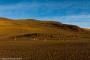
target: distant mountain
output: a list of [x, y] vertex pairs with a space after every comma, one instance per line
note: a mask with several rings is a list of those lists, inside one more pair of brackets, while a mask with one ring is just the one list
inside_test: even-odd
[[75, 40], [80, 39], [84, 40], [86, 39], [90, 39], [90, 31], [88, 30], [83, 29], [85, 28], [81, 28], [79, 27], [74, 25], [64, 24], [60, 22], [52, 21], [44, 21], [32, 19], [18, 19], [16, 20], [14, 19], [0, 18], [0, 40], [15, 40], [13, 39], [20, 40]]

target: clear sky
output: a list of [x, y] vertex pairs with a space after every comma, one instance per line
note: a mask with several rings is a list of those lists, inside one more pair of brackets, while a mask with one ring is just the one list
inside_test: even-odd
[[81, 26], [82, 27], [89, 27], [90, 29], [90, 0], [0, 0], [0, 17], [13, 18], [29, 18], [34, 19], [49, 20], [53, 20], [60, 21], [60, 22], [72, 24]]

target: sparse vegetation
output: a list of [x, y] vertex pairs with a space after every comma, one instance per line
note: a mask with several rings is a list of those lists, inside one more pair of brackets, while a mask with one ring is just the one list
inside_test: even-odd
[[90, 53], [89, 49], [90, 51], [90, 46], [89, 42], [76, 42], [66, 41], [68, 42], [62, 41], [57, 41], [53, 40], [55, 41], [45, 41], [47, 42], [43, 41], [0, 41], [0, 58], [22, 58], [24, 60], [88, 60], [90, 59], [89, 56], [90, 58]]
[[50, 21], [39, 21], [30, 19], [22, 20], [15, 20], [3, 18], [1, 18], [0, 21], [0, 58], [22, 58], [22, 60], [90, 60], [90, 30], [84, 29], [77, 26], [64, 24], [58, 22]]

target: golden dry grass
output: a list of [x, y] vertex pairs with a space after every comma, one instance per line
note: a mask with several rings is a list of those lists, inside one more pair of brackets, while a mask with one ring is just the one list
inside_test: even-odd
[[65, 26], [65, 23], [63, 27], [62, 23], [59, 23], [51, 21], [39, 21], [30, 19], [22, 20], [14, 20], [3, 18], [1, 18], [0, 21], [0, 58], [22, 58], [22, 60], [90, 60], [90, 30], [86, 30], [78, 27], [76, 26], [70, 25], [66, 25]]
[[78, 41], [74, 42], [68, 41], [54, 41], [56, 40], [52, 41], [53, 40], [49, 41], [0, 41], [0, 58], [22, 58], [22, 60], [90, 60], [90, 42], [86, 42]]

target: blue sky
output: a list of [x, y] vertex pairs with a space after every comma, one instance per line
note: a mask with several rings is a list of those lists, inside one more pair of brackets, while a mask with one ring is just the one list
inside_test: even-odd
[[90, 28], [90, 0], [0, 0], [0, 17], [13, 18], [19, 18], [17, 19], [22, 18], [20, 19], [25, 18], [37, 19], [46, 20], [53, 20], [58, 21], [69, 24], [79, 25], [81, 27], [86, 27]]

